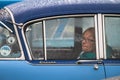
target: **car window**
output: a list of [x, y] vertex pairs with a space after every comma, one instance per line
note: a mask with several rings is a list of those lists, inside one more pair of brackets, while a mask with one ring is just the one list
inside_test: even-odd
[[21, 55], [20, 50], [17, 39], [15, 34], [11, 32], [7, 29], [2, 26], [0, 26], [0, 58], [19, 58]]
[[106, 42], [107, 46], [106, 44], [106, 50], [107, 58], [118, 59], [120, 59], [120, 36], [119, 38], [120, 30], [120, 16], [105, 16], [105, 26], [106, 38]]
[[40, 22], [37, 22], [33, 24], [30, 24], [26, 29], [26, 35], [29, 46], [31, 49], [31, 53], [33, 54], [31, 54], [34, 59], [43, 58], [44, 58], [43, 47], [43, 28], [41, 20]]
[[[95, 27], [94, 20], [94, 16], [89, 16], [91, 17], [79, 17], [61, 18], [49, 19], [33, 22], [26, 26], [25, 31], [26, 38], [28, 42], [28, 45], [30, 49], [31, 53], [33, 57], [33, 59], [45, 59], [45, 58], [49, 60], [68, 60], [85, 59], [96, 59], [96, 54], [95, 32], [94, 25]], [[93, 30], [94, 36], [95, 37], [91, 37], [91, 35], [86, 34], [86, 38], [83, 34], [87, 29], [91, 29], [90, 28]], [[84, 44], [85, 49], [83, 49], [88, 51], [83, 51], [82, 46]], [[88, 44], [90, 42], [89, 46], [85, 46], [87, 42]], [[84, 56], [80, 57], [84, 53], [85, 53]], [[90, 46], [91, 44], [95, 46]], [[94, 47], [94, 51], [93, 53], [93, 49]], [[84, 43], [83, 43], [82, 42], [84, 41]]]

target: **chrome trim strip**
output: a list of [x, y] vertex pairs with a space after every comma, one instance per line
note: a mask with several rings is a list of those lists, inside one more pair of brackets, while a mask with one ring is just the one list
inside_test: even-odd
[[76, 62], [95, 62], [102, 63], [103, 60], [79, 60]]
[[27, 46], [27, 42], [23, 34], [24, 34], [24, 30], [23, 29], [25, 28], [21, 27], [21, 31], [23, 38], [23, 40], [25, 44], [26, 50], [27, 48], [27, 53], [30, 61], [31, 59], [32, 61], [32, 56], [31, 58], [32, 54], [31, 56], [31, 50], [29, 50], [29, 46]]
[[95, 24], [95, 34], [96, 46], [96, 58], [99, 59], [99, 53], [100, 55], [99, 50], [99, 42], [98, 38], [99, 40], [98, 34], [99, 36], [98, 32], [98, 28], [97, 21], [97, 15], [95, 15], [94, 18], [95, 22], [94, 20]]
[[[17, 27], [15, 24], [13, 24], [16, 34], [19, 46], [20, 46], [21, 53], [21, 57], [19, 58], [15, 58], [18, 60], [24, 60], [25, 59], [22, 47], [21, 43], [18, 32]], [[7, 10], [5, 11], [8, 11], [9, 15], [10, 14], [12, 22], [15, 23], [14, 17], [10, 9], [6, 7], [3, 7]], [[8, 58], [11, 59], [13, 58]], [[14, 57], [13, 60], [15, 59]], [[3, 59], [3, 58], [2, 57], [2, 59]], [[7, 58], [6, 57], [6, 59], [7, 59]]]
[[46, 20], [58, 18], [62, 18], [75, 17], [86, 17], [95, 16], [97, 14], [80, 14], [76, 15], [71, 15], [59, 16], [49, 17], [43, 18], [32, 20], [24, 24], [23, 27], [28, 24], [34, 22], [42, 20]]
[[27, 46], [27, 42], [24, 36], [23, 37], [24, 31], [22, 26], [21, 30], [23, 38], [23, 40], [25, 44], [27, 51], [29, 59], [29, 60], [33, 60], [32, 59], [31, 55], [32, 57], [31, 52], [29, 49], [29, 46]]
[[98, 42], [99, 40], [99, 51], [100, 59], [103, 59], [104, 56], [103, 52], [104, 54], [103, 41], [103, 33], [102, 20], [102, 14], [98, 14], [98, 28], [99, 38]]
[[106, 36], [105, 31], [105, 24], [104, 19], [104, 15], [102, 15], [103, 25], [103, 44], [104, 52], [103, 50], [104, 55], [104, 59], [107, 59], [106, 46], [106, 39], [105, 36], [106, 38], [105, 34]]
[[116, 17], [120, 17], [120, 14], [102, 14], [105, 16]]
[[43, 37], [44, 43], [42, 44], [44, 44], [43, 48], [44, 46], [43, 50], [44, 48], [45, 60], [47, 60], [47, 56], [46, 45], [46, 33], [45, 29], [46, 31], [45, 26], [45, 20], [43, 20]]

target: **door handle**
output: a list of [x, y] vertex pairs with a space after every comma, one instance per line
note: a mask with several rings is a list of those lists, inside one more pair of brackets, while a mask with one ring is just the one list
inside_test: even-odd
[[76, 63], [78, 64], [87, 63], [100, 64], [102, 64], [102, 60], [78, 60]]

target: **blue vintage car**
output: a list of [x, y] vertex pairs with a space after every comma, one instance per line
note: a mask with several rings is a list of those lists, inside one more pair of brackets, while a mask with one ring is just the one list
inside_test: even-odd
[[[119, 80], [120, 78], [120, 34], [120, 0], [22, 0], [22, 1], [6, 6], [0, 10], [0, 80]], [[86, 35], [87, 37], [85, 39], [84, 32], [90, 28], [94, 28], [94, 39], [89, 38], [90, 34]], [[88, 48], [88, 42], [90, 45], [94, 44], [94, 46]], [[89, 53], [89, 49], [94, 49], [94, 52], [90, 51]], [[83, 47], [84, 43], [87, 45]], [[81, 55], [84, 55], [82, 59]], [[87, 52], [84, 48], [86, 48]]]

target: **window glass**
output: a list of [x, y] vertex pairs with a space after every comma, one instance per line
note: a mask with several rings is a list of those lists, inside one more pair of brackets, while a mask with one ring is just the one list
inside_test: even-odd
[[43, 39], [42, 26], [42, 22], [36, 22], [36, 23], [29, 25], [26, 29], [26, 35], [29, 46], [31, 49], [32, 57], [35, 59], [44, 58], [43, 54], [44, 56], [43, 51]]
[[[95, 35], [94, 22], [94, 18], [92, 17], [82, 17], [78, 18], [62, 18], [56, 19], [46, 20], [46, 42], [47, 54], [47, 58], [50, 59], [64, 59], [62, 60], [67, 59], [94, 59], [96, 58], [95, 41]], [[81, 46], [83, 45], [84, 47]]]
[[16, 35], [12, 33], [8, 30], [5, 28], [2, 27], [4, 26], [0, 26], [0, 58], [17, 58], [21, 56], [20, 52], [20, 48], [17, 41]]
[[[94, 16], [92, 17], [80, 17], [62, 18], [51, 19], [43, 20], [46, 22], [44, 23], [41, 21], [35, 22], [28, 25], [25, 31], [27, 32], [25, 32], [29, 47], [31, 51], [33, 58], [36, 59], [42, 58], [43, 60], [46, 56], [47, 60], [64, 60], [89, 59], [96, 59], [96, 50], [95, 37], [94, 20]], [[43, 28], [43, 23], [45, 26], [45, 31]], [[43, 38], [43, 34], [45, 35], [45, 39]], [[44, 41], [45, 40], [47, 41]], [[43, 49], [44, 48], [46, 49]]]
[[120, 41], [119, 43], [120, 39], [119, 35], [120, 33], [120, 17], [116, 17], [118, 16], [114, 17], [105, 17], [105, 24], [106, 38], [106, 45], [107, 43], [106, 48], [107, 58], [119, 59], [118, 58], [120, 59]]
[[76, 23], [78, 27], [79, 25], [82, 29], [82, 35], [81, 42], [82, 48], [81, 46], [82, 51], [80, 53], [78, 58], [81, 59], [96, 59], [96, 50], [95, 35], [95, 22], [94, 24], [95, 20], [94, 22], [94, 17], [79, 17], [81, 18], [76, 18], [76, 20], [75, 25]]
[[[48, 59], [72, 59], [72, 58], [76, 59], [77, 55], [75, 54], [73, 50], [74, 50], [74, 27], [75, 29], [74, 24], [74, 18], [62, 18], [62, 19], [46, 20], [46, 39], [47, 51]], [[82, 33], [81, 31], [80, 35]]]

